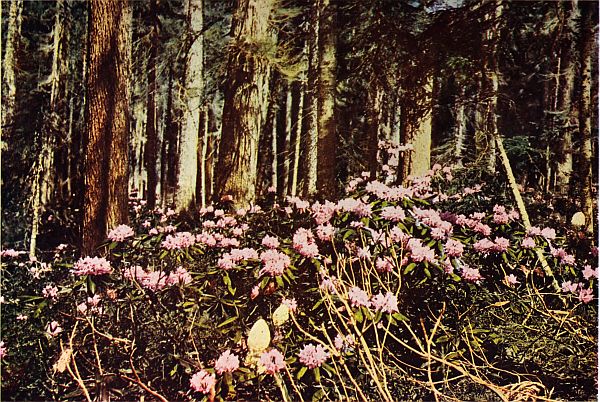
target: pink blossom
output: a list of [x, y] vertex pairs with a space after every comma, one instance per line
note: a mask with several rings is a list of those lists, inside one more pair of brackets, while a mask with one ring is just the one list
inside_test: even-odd
[[395, 222], [398, 222], [405, 219], [406, 215], [404, 209], [398, 206], [390, 206], [388, 207], [384, 207], [381, 212], [381, 217], [388, 220]]
[[393, 242], [400, 243], [404, 244], [407, 243], [410, 238], [410, 235], [404, 232], [398, 227], [393, 227], [390, 231], [390, 236]]
[[283, 274], [285, 270], [290, 266], [291, 262], [290, 258], [285, 254], [273, 249], [270, 249], [265, 251], [260, 254], [260, 259], [264, 266], [260, 272], [261, 275], [266, 273], [272, 276], [279, 276]]
[[562, 259], [563, 258], [567, 255], [566, 251], [562, 248], [552, 248], [551, 246], [550, 252], [551, 250], [551, 254], [553, 257]]
[[524, 237], [520, 246], [526, 249], [532, 249], [536, 247], [536, 245], [535, 240], [531, 237]]
[[578, 288], [578, 284], [577, 283], [573, 283], [570, 281], [566, 281], [561, 284], [562, 291], [566, 293], [574, 293], [576, 292]]
[[394, 264], [391, 258], [389, 257], [383, 257], [385, 258], [378, 257], [376, 261], [376, 268], [378, 272], [392, 272], [394, 268]]
[[510, 241], [507, 239], [502, 237], [498, 237], [495, 239], [495, 243], [494, 250], [498, 252], [503, 252], [507, 251], [510, 245]]
[[539, 227], [535, 226], [531, 226], [531, 227], [527, 229], [527, 235], [530, 236], [535, 236], [543, 234], [542, 233], [542, 231]]
[[547, 227], [543, 229], [542, 228], [541, 235], [544, 237], [548, 240], [554, 240], [556, 237], [556, 232], [554, 229]]
[[76, 306], [78, 311], [82, 314], [85, 314], [87, 312], [88, 308], [86, 303], [84, 302], [83, 302]]
[[570, 254], [565, 254], [561, 259], [561, 263], [564, 264], [574, 266], [575, 264], [575, 256]]
[[269, 351], [263, 352], [260, 357], [259, 362], [260, 365], [265, 368], [265, 372], [269, 374], [273, 375], [277, 373], [285, 368], [285, 362], [284, 357], [280, 351], [276, 349], [272, 349]]
[[453, 257], [461, 257], [464, 251], [464, 247], [462, 243], [460, 241], [453, 239], [448, 239], [444, 246], [444, 251], [448, 256]]
[[517, 284], [520, 283], [517, 279], [514, 274], [511, 274], [504, 277], [504, 283], [508, 286], [512, 286]]
[[227, 372], [231, 373], [239, 368], [239, 359], [236, 355], [232, 354], [230, 350], [226, 350], [228, 351], [223, 352], [220, 356], [215, 363], [215, 368], [216, 372], [220, 375]]
[[74, 264], [72, 272], [77, 275], [99, 275], [111, 273], [113, 269], [110, 264], [105, 258], [93, 257], [86, 257], [81, 259]]
[[181, 266], [179, 266], [176, 270], [168, 275], [166, 281], [168, 285], [184, 285], [188, 284], [192, 282], [192, 277], [186, 269]]
[[489, 236], [491, 233], [491, 228], [487, 225], [480, 222], [477, 222], [473, 229], [476, 232], [481, 234], [485, 236]]
[[324, 291], [326, 291], [332, 293], [336, 293], [336, 289], [334, 280], [335, 278], [331, 277], [333, 278], [324, 278], [321, 282], [319, 288]]
[[6, 349], [4, 341], [0, 341], [0, 359], [2, 359], [6, 356], [7, 352], [7, 347]]
[[592, 269], [591, 265], [585, 265], [582, 273], [585, 279], [588, 280], [593, 277], [598, 278], [598, 268], [594, 269]]
[[161, 247], [162, 247], [168, 250], [180, 249], [187, 248], [191, 246], [195, 243], [196, 237], [188, 232], [180, 232], [173, 235], [167, 235], [166, 239], [161, 243]]
[[260, 287], [257, 285], [253, 287], [251, 291], [250, 297], [252, 300], [259, 296], [260, 292]]
[[204, 231], [196, 235], [196, 242], [204, 244], [209, 247], [214, 247], [217, 245], [217, 241], [213, 235], [210, 232]]
[[593, 293], [593, 289], [583, 289], [583, 288], [579, 290], [578, 299], [585, 304], [586, 304], [592, 301], [594, 297]]
[[442, 240], [446, 238], [446, 233], [442, 228], [438, 227], [435, 227], [431, 229], [431, 235], [432, 239], [438, 240]]
[[454, 271], [454, 267], [452, 264], [452, 263], [449, 258], [447, 258], [443, 261], [442, 262], [442, 267], [445, 273], [450, 274], [452, 274]]
[[380, 311], [378, 310], [391, 314], [399, 311], [398, 308], [398, 301], [397, 296], [392, 293], [388, 291], [384, 296], [381, 292], [372, 298], [372, 305], [375, 310]]
[[27, 315], [26, 315], [21, 314], [17, 315], [16, 319], [20, 321], [25, 321], [29, 318], [28, 317]]
[[358, 287], [354, 286], [348, 292], [348, 299], [350, 303], [353, 307], [361, 307], [359, 306], [369, 307], [371, 303], [370, 303], [368, 294], [363, 290]]
[[232, 238], [223, 237], [219, 242], [219, 246], [223, 248], [232, 247], [239, 247], [240, 245], [240, 243], [238, 239]]
[[308, 344], [298, 353], [299, 361], [309, 368], [313, 369], [322, 365], [326, 361], [329, 356], [324, 347], [321, 345]]
[[317, 225], [321, 225], [326, 223], [330, 221], [333, 216], [335, 212], [335, 204], [329, 201], [325, 201], [324, 205], [316, 201], [311, 207], [312, 215]]
[[361, 247], [363, 248], [358, 248], [356, 254], [359, 259], [362, 259], [367, 260], [371, 259], [371, 253], [368, 247]]
[[45, 298], [52, 299], [56, 298], [58, 294], [58, 288], [54, 286], [50, 285], [46, 285], [42, 291], [42, 293]]
[[261, 244], [266, 247], [271, 249], [275, 249], [279, 247], [280, 243], [278, 239], [276, 237], [268, 236], [270, 235], [265, 235], [265, 236], [262, 240]]
[[216, 377], [214, 374], [210, 374], [204, 370], [200, 370], [191, 377], [190, 382], [190, 386], [192, 390], [206, 394], [213, 393], [216, 382]]
[[473, 247], [475, 251], [485, 254], [489, 254], [490, 252], [495, 250], [496, 246], [496, 244], [490, 240], [486, 238], [480, 240], [473, 244]]
[[293, 237], [293, 248], [300, 254], [305, 257], [311, 258], [316, 257], [319, 253], [318, 247], [314, 240], [314, 236], [310, 230], [302, 228], [299, 228], [296, 232]]
[[13, 249], [9, 249], [5, 250], [2, 250], [0, 253], [0, 257], [4, 257], [15, 258], [19, 256], [20, 255], [26, 253], [23, 251], [17, 251]]
[[327, 225], [320, 225], [316, 227], [316, 229], [317, 237], [322, 241], [331, 241], [333, 238], [336, 230], [335, 227], [330, 224], [325, 224]]
[[296, 312], [297, 310], [297, 301], [293, 298], [289, 299], [287, 298], [283, 298], [281, 304], [287, 306], [290, 311], [292, 312]]
[[355, 344], [355, 340], [353, 336], [353, 335], [350, 334], [346, 336], [344, 336], [338, 333], [335, 338], [334, 341], [334, 345], [337, 350], [342, 350], [352, 346]]
[[53, 337], [58, 335], [58, 334], [62, 332], [62, 329], [57, 321], [52, 321], [47, 325], [46, 330], [47, 334]]
[[424, 262], [433, 263], [435, 260], [435, 251], [428, 246], [424, 246], [420, 240], [415, 238], [411, 238], [407, 243], [407, 247], [411, 253], [411, 259], [415, 262]]
[[483, 279], [484, 279], [481, 275], [478, 269], [474, 268], [471, 268], [467, 266], [463, 266], [461, 272], [461, 277], [465, 280], [471, 282], [478, 282]]
[[125, 240], [127, 238], [134, 236], [135, 234], [132, 228], [127, 225], [122, 224], [118, 226], [110, 231], [108, 235], [108, 239], [115, 242], [121, 242]]
[[149, 230], [149, 235], [158, 235], [159, 233], [157, 229], [155, 228], [153, 228]]

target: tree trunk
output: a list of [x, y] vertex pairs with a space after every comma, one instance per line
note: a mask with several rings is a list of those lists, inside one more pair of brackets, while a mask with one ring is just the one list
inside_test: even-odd
[[321, 196], [325, 198], [334, 198], [337, 192], [336, 175], [336, 154], [337, 142], [336, 133], [335, 110], [336, 70], [337, 66], [336, 53], [336, 35], [335, 28], [337, 8], [333, 0], [322, 0], [318, 3], [320, 8], [319, 17], [318, 56], [318, 79], [317, 92], [318, 100], [317, 123], [318, 139], [317, 162], [317, 187]]
[[290, 152], [291, 130], [291, 107], [292, 99], [291, 95], [290, 84], [286, 83], [284, 87], [281, 101], [283, 102], [279, 110], [277, 129], [277, 186], [278, 194], [281, 198], [285, 198], [288, 191], [290, 164]]
[[293, 151], [293, 161], [291, 170], [290, 185], [290, 196], [297, 196], [298, 184], [298, 178], [300, 154], [300, 148], [303, 113], [303, 93], [301, 81], [294, 81], [292, 85], [292, 118], [293, 122], [292, 131], [292, 138], [291, 143]]
[[302, 130], [303, 134], [303, 152], [302, 156], [303, 164], [303, 195], [307, 197], [311, 197], [315, 195], [317, 190], [317, 160], [318, 138], [317, 120], [318, 110], [318, 99], [316, 91], [319, 83], [318, 66], [319, 63], [318, 50], [320, 19], [320, 10], [314, 3], [311, 9], [311, 23], [309, 26], [309, 36], [307, 41], [308, 57], [307, 82], [305, 86], [305, 92], [303, 108], [304, 110], [304, 117]]
[[424, 97], [423, 101], [425, 104], [424, 113], [413, 127], [409, 126], [411, 130], [411, 140], [414, 150], [411, 154], [411, 160], [409, 174], [411, 176], [422, 176], [426, 174], [430, 168], [431, 160], [432, 123], [432, 104], [433, 76], [431, 73], [425, 80]]
[[144, 156], [144, 164], [147, 176], [147, 190], [146, 194], [147, 204], [150, 209], [154, 208], [156, 204], [156, 189], [158, 180], [157, 169], [157, 149], [156, 106], [156, 74], [158, 39], [158, 26], [156, 12], [156, 1], [152, 0], [150, 7], [150, 17], [154, 23], [151, 28], [150, 39], [150, 52], [148, 61], [147, 88], [146, 127], [146, 140]]
[[195, 197], [197, 173], [197, 155], [198, 137], [200, 130], [200, 117], [204, 83], [203, 78], [203, 5], [202, 0], [188, 0], [187, 7], [187, 12], [189, 24], [189, 34], [191, 38], [191, 45], [189, 51], [185, 82], [186, 96], [184, 118], [180, 135], [177, 188], [175, 199], [175, 208], [178, 212], [189, 209], [195, 203]]
[[128, 124], [129, 94], [128, 81], [131, 45], [130, 41], [131, 7], [128, 1], [117, 3], [111, 0], [90, 0], [89, 71], [87, 75], [88, 101], [86, 109], [87, 121], [86, 129], [88, 137], [86, 147], [84, 172], [85, 183], [82, 255], [93, 255], [95, 246], [105, 238], [107, 230], [124, 223], [128, 223], [128, 196], [127, 192], [128, 176]]
[[3, 141], [10, 143], [11, 134], [14, 130], [14, 119], [16, 103], [18, 62], [17, 55], [21, 34], [23, 0], [13, 0], [10, 5], [8, 20], [8, 27], [6, 41], [3, 45], [5, 49], [3, 64], [2, 85], [2, 118], [1, 120]]
[[382, 104], [383, 93], [376, 81], [376, 77], [372, 76], [368, 89], [366, 111], [367, 120], [366, 124], [367, 128], [366, 160], [368, 163], [368, 168], [370, 173], [370, 177], [373, 181], [376, 177], [377, 171], [379, 164], [377, 156], [378, 156], [378, 136], [381, 122], [380, 121], [380, 115]]
[[586, 224], [585, 229], [590, 234], [594, 234], [594, 224], [596, 220], [594, 213], [594, 195], [593, 191], [594, 185], [593, 179], [592, 164], [593, 155], [592, 138], [592, 76], [593, 62], [592, 57], [595, 51], [595, 44], [596, 36], [594, 27], [597, 20], [597, 15], [591, 8], [585, 8], [582, 42], [581, 87], [580, 121], [581, 153], [580, 158], [581, 186], [581, 206], [586, 218]]
[[575, 79], [577, 71], [577, 38], [579, 34], [579, 22], [580, 14], [578, 4], [578, 0], [572, 0], [566, 28], [567, 32], [564, 37], [561, 57], [562, 65], [561, 71], [560, 90], [557, 102], [557, 111], [559, 114], [559, 125], [561, 133], [556, 152], [557, 159], [556, 172], [556, 185], [555, 190], [560, 193], [567, 195], [570, 189], [571, 179], [573, 171], [573, 137], [578, 125], [578, 109], [579, 105], [573, 101], [575, 94]]
[[272, 42], [269, 19], [274, 4], [274, 0], [239, 0], [232, 23], [233, 37], [228, 62], [228, 74], [225, 87], [225, 102], [223, 110], [223, 123], [216, 182], [218, 197], [231, 196], [236, 207], [247, 206], [255, 201], [256, 191], [258, 148], [260, 133], [264, 122], [263, 112], [266, 106], [269, 84], [270, 67], [261, 53], [265, 51], [263, 47]]
[[464, 86], [461, 86], [458, 93], [454, 108], [455, 109], [454, 118], [455, 119], [454, 136], [455, 140], [454, 155], [455, 160], [460, 164], [462, 163], [463, 154], [465, 146], [466, 134], [466, 130], [465, 97], [465, 91]]

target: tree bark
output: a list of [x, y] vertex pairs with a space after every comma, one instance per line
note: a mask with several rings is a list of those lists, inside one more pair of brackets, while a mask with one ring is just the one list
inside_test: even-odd
[[367, 120], [367, 144], [366, 149], [367, 153], [366, 158], [368, 162], [368, 168], [370, 173], [370, 177], [373, 181], [376, 177], [377, 171], [379, 164], [377, 156], [378, 156], [378, 147], [380, 124], [381, 126], [380, 117], [382, 104], [383, 92], [376, 81], [376, 77], [372, 76], [368, 89], [367, 100], [367, 108], [366, 112]]
[[187, 7], [187, 12], [189, 24], [189, 33], [191, 40], [185, 79], [186, 95], [184, 118], [180, 135], [177, 188], [175, 198], [175, 208], [178, 212], [189, 209], [195, 203], [195, 197], [197, 174], [197, 155], [198, 137], [200, 130], [200, 118], [204, 84], [203, 79], [203, 0], [188, 0]]
[[129, 92], [128, 81], [131, 45], [130, 41], [131, 7], [128, 1], [118, 3], [111, 0], [90, 0], [89, 71], [87, 75], [88, 101], [86, 109], [87, 120], [86, 129], [88, 134], [84, 165], [85, 186], [82, 255], [93, 255], [95, 246], [105, 238], [107, 230], [124, 223], [128, 223], [128, 196], [127, 192], [128, 176], [128, 148]]
[[594, 185], [592, 167], [593, 154], [592, 139], [592, 76], [593, 62], [592, 57], [594, 53], [595, 41], [596, 37], [595, 30], [595, 21], [597, 21], [597, 15], [592, 8], [584, 8], [585, 13], [584, 16], [582, 42], [581, 86], [580, 115], [581, 118], [580, 129], [581, 152], [580, 157], [581, 187], [582, 187], [580, 203], [586, 218], [586, 224], [585, 229], [590, 234], [594, 234], [594, 226], [596, 219], [594, 212], [594, 195], [593, 191]]
[[292, 84], [292, 116], [293, 124], [291, 128], [292, 130], [292, 138], [291, 143], [293, 152], [292, 156], [293, 160], [292, 164], [290, 180], [290, 196], [297, 196], [299, 170], [301, 134], [303, 115], [303, 94], [301, 81], [294, 81]]
[[556, 150], [556, 155], [557, 159], [556, 170], [555, 190], [561, 194], [568, 194], [570, 187], [573, 170], [573, 136], [578, 127], [578, 103], [573, 101], [575, 94], [575, 79], [577, 71], [577, 39], [580, 30], [579, 23], [580, 13], [579, 11], [578, 0], [572, 0], [567, 22], [566, 32], [562, 40], [563, 44], [561, 54], [561, 58], [562, 64], [561, 69], [560, 90], [557, 102], [557, 111], [559, 114], [559, 120], [558, 125], [561, 129], [561, 133]]
[[16, 103], [17, 87], [18, 57], [17, 57], [21, 34], [23, 0], [13, 0], [10, 4], [6, 42], [4, 43], [5, 51], [3, 63], [2, 86], [2, 118], [1, 120], [3, 141], [10, 143], [11, 134], [14, 130], [14, 119]]
[[154, 208], [156, 204], [156, 189], [158, 181], [157, 168], [157, 149], [156, 104], [156, 94], [157, 90], [156, 79], [156, 72], [158, 45], [158, 28], [156, 10], [156, 1], [152, 0], [150, 4], [150, 17], [153, 23], [149, 37], [150, 44], [147, 74], [147, 96], [146, 119], [146, 139], [144, 155], [144, 164], [147, 176], [147, 190], [146, 194], [147, 204], [150, 209]]
[[225, 86], [225, 102], [223, 110], [223, 124], [216, 181], [217, 197], [231, 196], [235, 207], [247, 206], [255, 201], [256, 193], [258, 146], [260, 134], [264, 121], [263, 112], [266, 108], [269, 83], [270, 68], [266, 60], [261, 55], [273, 41], [269, 23], [269, 19], [274, 4], [274, 0], [239, 0], [232, 22], [233, 37], [228, 62], [228, 74]]
[[317, 188], [321, 196], [327, 198], [334, 198], [337, 192], [336, 173], [336, 150], [337, 146], [335, 112], [336, 71], [337, 66], [336, 53], [336, 33], [335, 28], [337, 8], [334, 0], [320, 0], [319, 5], [320, 9], [319, 14], [318, 58], [318, 77], [317, 94], [318, 98], [317, 123], [318, 139], [317, 162]]
[[311, 8], [311, 21], [307, 43], [307, 62], [308, 66], [307, 73], [307, 82], [305, 86], [305, 92], [303, 108], [304, 110], [304, 117], [302, 130], [303, 134], [302, 158], [303, 162], [303, 195], [307, 197], [311, 197], [315, 195], [317, 190], [317, 160], [318, 138], [317, 120], [318, 110], [318, 97], [316, 92], [318, 87], [319, 79], [318, 69], [319, 59], [318, 52], [320, 17], [320, 9], [314, 2]]

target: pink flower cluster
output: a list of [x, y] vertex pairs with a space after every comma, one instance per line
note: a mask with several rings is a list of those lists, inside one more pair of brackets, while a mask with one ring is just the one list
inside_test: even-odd
[[[451, 234], [453, 230], [452, 223], [443, 219], [440, 214], [436, 211], [432, 209], [422, 209], [414, 207], [412, 211], [417, 221], [422, 223], [432, 228], [432, 236], [434, 235], [439, 240], [445, 238]], [[433, 229], [437, 229], [434, 233]]]
[[62, 329], [60, 325], [57, 321], [52, 321], [47, 325], [46, 329], [46, 333], [51, 336], [54, 337], [58, 335], [58, 334], [62, 332]]
[[484, 279], [484, 277], [482, 276], [477, 268], [472, 268], [467, 266], [463, 266], [461, 269], [461, 277], [465, 280], [470, 282], [474, 282], [476, 283]]
[[334, 345], [337, 350], [344, 350], [354, 345], [355, 341], [354, 337], [350, 334], [346, 336], [342, 336], [342, 335], [338, 333], [335, 338], [334, 341]]
[[6, 356], [7, 352], [7, 347], [6, 349], [4, 341], [0, 341], [0, 359], [2, 359]]
[[308, 344], [299, 352], [298, 356], [300, 362], [309, 368], [313, 369], [320, 366], [328, 359], [329, 355], [326, 351], [324, 347], [321, 345]]
[[376, 270], [379, 272], [392, 272], [395, 266], [393, 261], [391, 257], [387, 256], [385, 257], [378, 257], [376, 261]]
[[352, 307], [359, 307], [363, 306], [368, 308], [371, 304], [370, 299], [369, 301], [369, 296], [366, 291], [355, 286], [348, 291], [348, 299]]
[[258, 253], [255, 249], [251, 248], [245, 248], [241, 249], [233, 249], [228, 253], [224, 253], [217, 263], [220, 268], [226, 270], [233, 269], [242, 261], [253, 259], [259, 259]]
[[214, 393], [214, 389], [216, 384], [216, 377], [214, 374], [210, 374], [204, 370], [200, 370], [191, 377], [190, 382], [190, 386], [192, 390], [206, 394], [210, 394]]
[[138, 281], [142, 287], [155, 291], [164, 289], [165, 287], [179, 284], [184, 285], [189, 283], [192, 281], [192, 277], [186, 269], [180, 266], [175, 271], [168, 274], [162, 271], [152, 271], [148, 272], [138, 265], [124, 270], [123, 274], [125, 278]]
[[578, 298], [582, 303], [587, 304], [592, 301], [594, 297], [594, 293], [593, 289], [589, 288], [584, 288], [582, 283], [572, 283], [571, 281], [567, 281], [562, 283], [562, 291], [566, 293], [578, 293]]
[[487, 238], [482, 239], [473, 244], [474, 250], [483, 254], [488, 254], [494, 252], [503, 252], [507, 251], [510, 245], [510, 241], [508, 239], [501, 237], [497, 237], [494, 242], [493, 242]]
[[283, 274], [285, 270], [290, 266], [291, 262], [290, 257], [283, 253], [273, 249], [268, 250], [264, 251], [260, 254], [260, 259], [264, 266], [260, 271], [260, 275], [267, 274], [271, 276], [279, 276]]
[[410, 252], [412, 261], [417, 262], [426, 262], [431, 263], [435, 262], [436, 255], [435, 254], [435, 250], [429, 247], [422, 244], [421, 240], [415, 238], [411, 238], [407, 244], [407, 248]]
[[22, 254], [26, 254], [25, 253], [24, 251], [17, 251], [13, 249], [6, 249], [8, 250], [4, 250], [0, 251], [0, 257], [4, 257], [15, 258]]
[[336, 230], [335, 227], [328, 223], [329, 224], [323, 225], [321, 225], [317, 226], [316, 230], [317, 236], [320, 240], [325, 242], [330, 241], [333, 239]]
[[567, 253], [563, 248], [551, 248], [551, 253], [553, 257], [560, 259], [561, 264], [571, 265], [571, 266], [575, 265], [575, 256]]
[[333, 216], [335, 212], [335, 204], [329, 201], [325, 201], [324, 205], [316, 201], [311, 207], [312, 215], [317, 225], [321, 225], [326, 223], [330, 221]]
[[266, 247], [270, 249], [274, 249], [278, 248], [280, 244], [279, 240], [275, 237], [269, 236], [270, 235], [265, 235], [265, 236], [262, 240], [261, 244]]
[[372, 298], [371, 302], [373, 307], [376, 311], [380, 311], [391, 314], [399, 311], [398, 308], [398, 301], [397, 296], [392, 293], [388, 291], [385, 295], [381, 293], [379, 293]]
[[286, 364], [284, 358], [284, 357], [280, 351], [276, 349], [272, 349], [262, 353], [259, 360], [260, 365], [265, 368], [265, 372], [269, 374], [273, 375], [284, 369]]
[[319, 252], [318, 246], [315, 242], [313, 233], [308, 229], [303, 228], [299, 228], [295, 233], [293, 237], [293, 248], [300, 254], [305, 257], [312, 258], [318, 256]]
[[360, 217], [370, 217], [372, 214], [371, 205], [362, 201], [362, 200], [351, 198], [346, 198], [338, 201], [336, 208], [338, 211], [351, 212], [355, 214]]
[[112, 268], [109, 263], [105, 258], [95, 257], [85, 257], [76, 262], [73, 267], [72, 273], [76, 275], [97, 275], [108, 274], [112, 272]]
[[46, 285], [42, 290], [42, 294], [45, 298], [52, 299], [56, 298], [58, 295], [58, 288], [54, 286], [50, 285]]
[[398, 222], [404, 220], [406, 217], [405, 212], [403, 208], [399, 206], [389, 206], [383, 208], [380, 214], [382, 218], [389, 220], [393, 222]]
[[195, 244], [196, 238], [194, 235], [188, 232], [180, 232], [173, 235], [168, 235], [165, 240], [161, 243], [161, 247], [162, 247], [168, 250], [171, 250], [187, 248]]
[[135, 234], [132, 228], [127, 225], [122, 224], [118, 226], [110, 231], [108, 235], [108, 239], [114, 242], [123, 242], [126, 238], [133, 237]]
[[300, 212], [304, 212], [305, 211], [310, 207], [310, 203], [298, 197], [288, 197], [287, 199], [288, 203], [294, 205], [296, 209]]
[[453, 257], [461, 257], [464, 251], [464, 247], [462, 243], [460, 241], [453, 239], [448, 239], [448, 240], [444, 246], [444, 251], [448, 256]]
[[215, 371], [220, 375], [224, 373], [230, 373], [238, 369], [240, 365], [239, 359], [236, 355], [232, 354], [230, 350], [226, 350], [228, 351], [223, 352], [220, 357], [216, 360], [215, 365]]
[[366, 191], [380, 199], [388, 201], [399, 201], [406, 197], [412, 197], [413, 193], [412, 189], [405, 188], [401, 186], [397, 186], [391, 187], [385, 184], [378, 181], [370, 181], [366, 186]]

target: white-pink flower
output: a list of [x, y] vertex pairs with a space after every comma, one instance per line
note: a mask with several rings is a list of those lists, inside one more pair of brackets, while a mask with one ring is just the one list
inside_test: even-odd
[[363, 290], [358, 287], [354, 286], [348, 292], [348, 299], [350, 303], [353, 307], [361, 307], [359, 306], [369, 307], [370, 303], [368, 294]]
[[239, 359], [236, 355], [232, 354], [230, 350], [224, 351], [215, 363], [215, 368], [216, 372], [220, 375], [227, 372], [233, 372], [239, 368]]
[[58, 334], [62, 332], [62, 329], [57, 321], [53, 321], [49, 323], [46, 328], [46, 332], [51, 336], [53, 337], [58, 335]]
[[326, 361], [329, 356], [324, 347], [321, 345], [308, 344], [298, 353], [299, 361], [309, 368], [313, 369], [322, 365]]
[[259, 364], [265, 368], [265, 372], [269, 374], [273, 375], [277, 373], [285, 368], [285, 362], [284, 357], [280, 351], [276, 349], [271, 349], [270, 351], [264, 352], [260, 355]]
[[200, 370], [191, 377], [190, 382], [190, 386], [192, 390], [206, 394], [214, 392], [214, 388], [216, 384], [216, 377], [214, 374], [210, 374], [204, 370]]
[[388, 291], [384, 296], [382, 293], [380, 293], [374, 296], [371, 301], [372, 305], [375, 310], [384, 312], [392, 314], [398, 312], [398, 300], [396, 295]]
[[110, 264], [105, 258], [93, 257], [86, 257], [81, 259], [74, 264], [72, 272], [77, 275], [99, 275], [111, 273], [113, 269]]
[[127, 225], [122, 224], [118, 226], [110, 231], [108, 235], [108, 239], [115, 242], [120, 242], [125, 240], [126, 238], [133, 237], [135, 234], [132, 228]]

